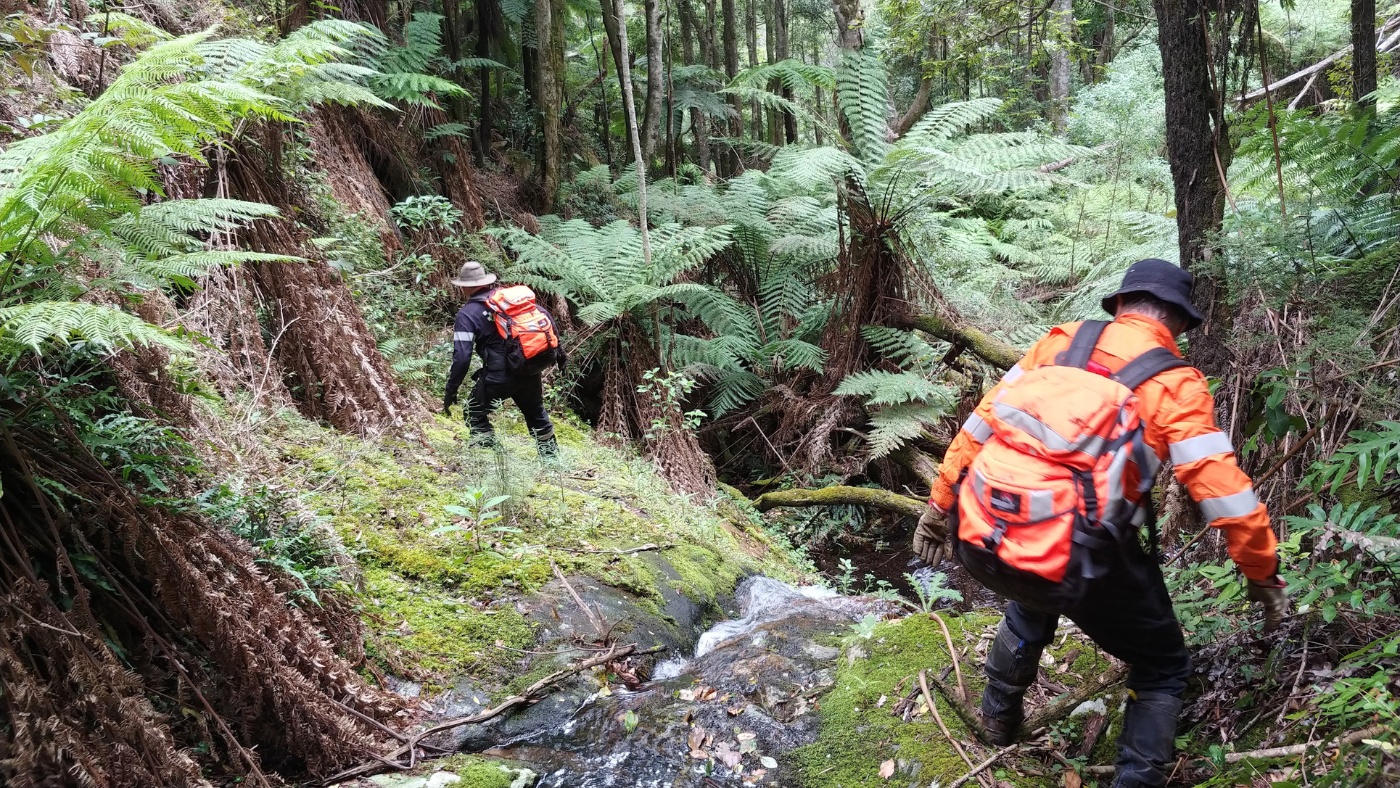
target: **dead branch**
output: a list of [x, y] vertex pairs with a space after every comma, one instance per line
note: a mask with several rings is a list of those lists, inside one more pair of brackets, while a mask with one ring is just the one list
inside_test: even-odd
[[[1224, 754], [1224, 761], [1227, 765], [1249, 760], [1263, 760], [1298, 757], [1309, 752], [1319, 752], [1356, 744], [1365, 739], [1372, 738], [1390, 730], [1386, 725], [1378, 725], [1357, 731], [1327, 740], [1317, 740], [1299, 744]], [[1085, 769], [1086, 774], [1097, 776], [1110, 775], [1114, 773], [1115, 766], [1090, 766]]]
[[[1266, 88], [1260, 88], [1239, 98], [1238, 103], [1242, 106], [1247, 105], [1264, 97], [1270, 91], [1275, 91], [1284, 86], [1305, 78], [1309, 78], [1327, 68], [1340, 59], [1350, 54], [1353, 46], [1348, 45], [1317, 62], [1273, 83]], [[1400, 36], [1390, 35], [1400, 18], [1396, 17], [1382, 26], [1377, 35], [1377, 51], [1384, 54], [1400, 42]]]
[[959, 788], [990, 767], [1003, 757], [1019, 750], [1020, 744], [1014, 743], [997, 751], [984, 761], [976, 766], [967, 774], [950, 784], [948, 788]]
[[657, 544], [649, 543], [637, 547], [625, 549], [585, 549], [562, 547], [552, 548], [575, 554], [628, 555], [651, 551], [660, 551], [673, 548], [679, 545], [673, 543]]
[[1075, 689], [1043, 707], [1028, 718], [1024, 725], [1024, 729], [1031, 730], [1049, 726], [1071, 712], [1081, 704], [1121, 682], [1127, 676], [1127, 666], [1120, 666], [1100, 677], [1096, 682]]
[[943, 721], [930, 691], [925, 670], [920, 670], [918, 675], [920, 688], [932, 714], [942, 733], [970, 769], [970, 773], [975, 774], [983, 785], [987, 787], [987, 783], [962, 746], [951, 734]]
[[590, 623], [594, 628], [602, 642], [606, 646], [611, 627], [606, 627], [601, 619], [593, 609], [585, 603], [563, 574], [558, 565], [551, 560], [551, 566], [555, 574], [574, 601], [586, 615]]
[[957, 680], [960, 699], [965, 704], [970, 702], [960, 667], [960, 654], [955, 650], [949, 629], [941, 617], [935, 612], [928, 613], [939, 625], [944, 635], [949, 655]]
[[987, 742], [987, 734], [976, 714], [965, 702], [960, 701], [953, 689], [937, 676], [933, 676], [928, 678], [939, 691], [950, 703], [961, 720], [974, 734], [980, 741]]
[[[417, 750], [422, 748], [422, 739], [463, 726], [487, 722], [519, 706], [532, 703], [540, 699], [544, 692], [565, 679], [591, 668], [632, 654], [636, 648], [635, 643], [611, 648], [605, 653], [583, 660], [542, 678], [519, 694], [508, 697], [495, 706], [472, 715], [447, 720], [414, 735], [404, 744], [387, 755], [372, 755], [375, 761], [341, 772], [322, 781], [323, 786], [393, 770], [402, 771], [415, 767]], [[408, 755], [408, 762], [399, 760]]]
[[836, 485], [824, 488], [781, 490], [762, 494], [753, 503], [760, 513], [781, 507], [806, 507], [840, 505], [856, 505], [872, 507], [916, 518], [922, 515], [927, 505], [923, 501], [882, 489]]
[[904, 317], [896, 327], [919, 330], [949, 342], [960, 342], [976, 355], [996, 367], [1005, 370], [1015, 365], [1022, 355], [1021, 351], [981, 330], [970, 326], [959, 326], [939, 316], [929, 314]]

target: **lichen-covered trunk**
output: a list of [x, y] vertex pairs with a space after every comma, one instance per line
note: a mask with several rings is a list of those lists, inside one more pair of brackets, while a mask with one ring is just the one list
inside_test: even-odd
[[562, 178], [563, 157], [561, 131], [561, 110], [563, 102], [564, 64], [564, 8], [561, 0], [535, 0], [535, 22], [539, 48], [537, 101], [541, 117], [540, 187], [542, 192], [540, 207], [541, 213], [552, 213]]
[[664, 29], [661, 22], [661, 0], [644, 0], [645, 26], [647, 62], [647, 90], [641, 127], [642, 146], [644, 158], [650, 163], [654, 155], [659, 141], [663, 111], [665, 64], [663, 53]]
[[1049, 86], [1049, 121], [1056, 132], [1063, 133], [1068, 119], [1071, 71], [1071, 51], [1073, 44], [1075, 25], [1072, 0], [1054, 0], [1049, 19], [1050, 29], [1047, 36], [1048, 43], [1053, 47], [1051, 54]]

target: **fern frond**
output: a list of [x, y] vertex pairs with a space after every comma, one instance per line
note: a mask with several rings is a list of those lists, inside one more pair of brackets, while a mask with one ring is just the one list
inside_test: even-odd
[[166, 332], [137, 317], [110, 306], [66, 301], [47, 301], [0, 308], [0, 347], [13, 352], [19, 348], [41, 352], [45, 346], [53, 345], [65, 347], [80, 343], [87, 343], [106, 349], [144, 345], [159, 345], [176, 351], [189, 351], [189, 346]]

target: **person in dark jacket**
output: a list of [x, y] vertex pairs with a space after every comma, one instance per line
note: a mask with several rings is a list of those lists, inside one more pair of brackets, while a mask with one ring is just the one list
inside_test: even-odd
[[489, 417], [504, 399], [513, 400], [523, 416], [542, 458], [557, 457], [558, 448], [549, 414], [544, 404], [543, 382], [540, 375], [514, 375], [507, 368], [505, 341], [497, 330], [487, 302], [497, 278], [476, 261], [467, 261], [452, 282], [467, 300], [455, 317], [453, 340], [453, 361], [448, 375], [443, 406], [444, 414], [457, 402], [459, 389], [469, 370], [474, 348], [482, 360], [482, 366], [473, 376], [474, 383], [465, 406], [465, 421], [470, 428], [475, 442], [485, 446], [495, 446], [494, 430]]

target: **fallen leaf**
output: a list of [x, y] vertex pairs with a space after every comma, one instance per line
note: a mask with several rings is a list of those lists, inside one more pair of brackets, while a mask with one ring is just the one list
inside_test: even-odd
[[879, 770], [879, 776], [883, 779], [888, 780], [894, 775], [895, 767], [895, 762], [893, 759], [887, 760], [882, 763]]
[[745, 731], [737, 732], [736, 738], [741, 742], [748, 740], [752, 740], [756, 739], [757, 734], [752, 732]]
[[682, 689], [678, 691], [678, 698], [683, 701], [695, 701], [695, 694], [693, 690], [687, 689]]
[[754, 782], [756, 782], [766, 776], [767, 770], [765, 769], [758, 769], [750, 772], [748, 779]]
[[739, 764], [742, 758], [741, 754], [733, 750], [730, 746], [728, 742], [722, 742], [714, 747], [714, 754], [715, 758], [728, 768], [732, 769]]
[[695, 688], [693, 695], [693, 699], [698, 702], [706, 702], [715, 698], [718, 692], [712, 687], [702, 685]]
[[732, 706], [725, 709], [729, 716], [737, 716], [741, 714], [745, 711], [746, 707], [742, 705]]
[[1063, 784], [1064, 788], [1081, 788], [1083, 782], [1081, 777], [1074, 771], [1066, 771], [1063, 775]]
[[881, 708], [884, 706], [888, 699], [887, 695], [881, 695], [876, 703], [876, 707]]
[[622, 716], [622, 721], [626, 732], [630, 734], [638, 727], [639, 722], [639, 718], [635, 711], [629, 710]]
[[693, 751], [701, 749], [703, 745], [707, 732], [703, 727], [696, 726], [691, 728], [688, 734], [687, 741], [689, 748]]
[[769, 756], [761, 756], [760, 761], [761, 765], [767, 769], [772, 769], [777, 768], [778, 764], [776, 760]]
[[704, 750], [692, 749], [690, 753], [689, 752], [691, 758], [699, 760], [708, 760], [710, 756]]

